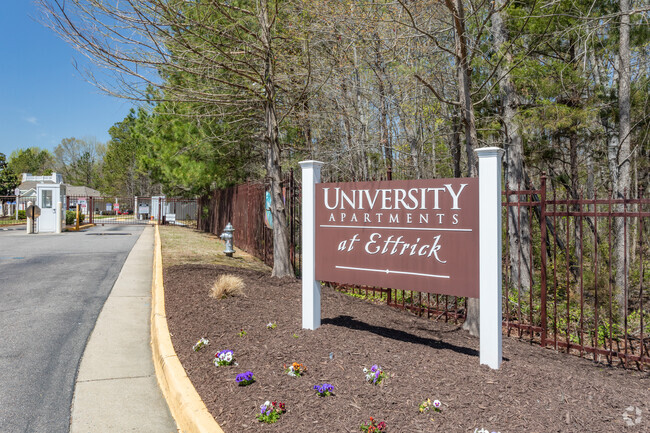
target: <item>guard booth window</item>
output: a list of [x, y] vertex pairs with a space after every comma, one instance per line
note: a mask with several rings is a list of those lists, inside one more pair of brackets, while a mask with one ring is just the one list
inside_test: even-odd
[[42, 193], [42, 198], [41, 202], [42, 204], [42, 208], [52, 208], [52, 192], [54, 191], [45, 189], [41, 191]]

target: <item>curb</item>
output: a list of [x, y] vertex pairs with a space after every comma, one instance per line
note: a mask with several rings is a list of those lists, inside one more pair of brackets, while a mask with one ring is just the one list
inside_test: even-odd
[[165, 313], [161, 244], [158, 224], [155, 228], [154, 258], [152, 290], [151, 341], [155, 371], [159, 386], [181, 433], [224, 433], [221, 428], [209, 412], [189, 379], [176, 354], [171, 341]]

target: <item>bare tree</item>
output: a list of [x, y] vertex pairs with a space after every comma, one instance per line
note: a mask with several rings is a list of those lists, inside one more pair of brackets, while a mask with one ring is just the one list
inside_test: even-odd
[[[435, 29], [424, 28], [420, 21], [424, 19], [414, 14], [410, 5], [400, 0], [400, 3], [408, 15], [408, 21], [404, 23], [413, 28], [428, 38], [441, 50], [453, 55], [456, 77], [456, 94], [450, 98], [442, 94], [423, 76], [415, 74], [415, 78], [423, 84], [443, 103], [458, 109], [465, 136], [466, 175], [470, 177], [477, 177], [478, 171], [474, 150], [479, 147], [473, 97], [476, 90], [472, 84], [472, 57], [480, 54], [478, 43], [486, 29], [486, 25], [492, 13], [492, 8], [482, 8], [478, 5], [473, 5], [474, 34], [470, 37], [467, 28], [467, 19], [463, 0], [446, 0], [442, 3], [447, 13], [438, 12], [440, 16], [446, 16], [445, 22], [447, 26], [441, 26]], [[468, 298], [467, 303], [467, 313], [466, 320], [463, 326], [472, 335], [479, 335], [479, 304], [478, 299]], [[437, 35], [450, 33], [453, 41], [453, 49], [442, 46]]]
[[258, 132], [258, 139], [266, 155], [266, 174], [270, 184], [272, 200], [271, 210], [274, 220], [274, 257], [273, 276], [293, 275], [289, 252], [287, 216], [282, 195], [281, 145], [278, 127], [302, 100], [310, 81], [307, 67], [300, 50], [294, 49], [300, 35], [283, 23], [288, 17], [300, 11], [290, 2], [255, 0], [233, 3], [225, 1], [197, 1], [167, 0], [106, 2], [101, 0], [39, 0], [44, 12], [44, 20], [63, 38], [98, 65], [110, 73], [110, 80], [103, 80], [92, 71], [86, 71], [88, 79], [110, 94], [138, 100], [151, 99], [150, 87], [160, 89], [158, 101], [187, 102], [203, 107], [192, 114], [226, 119], [235, 127], [247, 127]]
[[105, 152], [105, 145], [99, 142], [93, 137], [86, 137], [79, 139], [73, 137], [63, 139], [53, 152], [55, 170], [63, 175], [63, 179], [68, 183], [74, 185], [82, 185], [94, 188], [99, 187], [99, 173], [103, 156]]

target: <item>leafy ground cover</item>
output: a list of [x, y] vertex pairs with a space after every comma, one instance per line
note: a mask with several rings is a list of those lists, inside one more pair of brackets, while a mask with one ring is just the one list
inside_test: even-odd
[[[323, 326], [315, 331], [301, 330], [301, 288], [299, 280], [271, 278], [269, 270], [253, 258], [227, 259], [220, 251], [218, 238], [176, 228], [165, 228], [162, 232], [167, 317], [175, 349], [192, 382], [217, 421], [227, 433], [251, 431], [295, 432], [359, 432], [361, 425], [384, 422], [386, 432], [508, 432], [648, 432], [650, 425], [650, 377], [645, 373], [608, 367], [504, 337], [504, 364], [499, 372], [479, 365], [478, 340], [451, 325], [428, 320], [323, 288]], [[233, 274], [245, 280], [245, 296], [215, 300], [208, 295], [215, 280], [224, 273]], [[284, 402], [286, 410], [272, 425], [259, 421], [257, 416], [266, 401]], [[215, 366], [215, 353], [232, 349], [236, 364]], [[364, 368], [370, 371], [377, 364], [386, 376], [378, 385], [367, 380]], [[236, 376], [248, 372], [254, 373], [255, 382], [239, 387]], [[333, 394], [323, 398], [313, 388], [324, 383], [333, 385]], [[304, 371], [299, 377], [287, 375], [286, 368], [295, 362], [303, 365]], [[427, 400], [440, 402], [440, 412], [420, 409]], [[209, 345], [196, 352], [192, 348], [200, 338], [208, 338]]]
[[26, 218], [20, 218], [16, 221], [15, 216], [3, 216], [5, 217], [0, 217], [0, 225], [8, 225], [25, 224], [26, 220]]

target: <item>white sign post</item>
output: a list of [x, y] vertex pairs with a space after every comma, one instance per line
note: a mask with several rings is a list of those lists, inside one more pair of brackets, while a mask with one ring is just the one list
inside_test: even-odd
[[501, 210], [501, 159], [504, 152], [502, 148], [492, 147], [475, 149], [479, 159], [479, 270], [480, 278], [480, 364], [484, 364], [493, 369], [499, 369], [502, 361], [502, 241]]
[[315, 280], [315, 184], [320, 182], [320, 172], [323, 162], [310, 160], [299, 162], [302, 169], [302, 258], [303, 265], [302, 274], [302, 328], [314, 330], [320, 327], [321, 323], [321, 286], [319, 281]]

